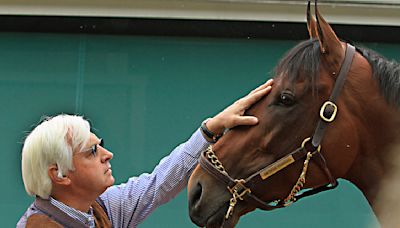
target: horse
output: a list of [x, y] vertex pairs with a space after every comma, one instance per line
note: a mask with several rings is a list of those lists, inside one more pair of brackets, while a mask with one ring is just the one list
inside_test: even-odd
[[214, 144], [201, 154], [198, 166], [194, 170], [188, 182], [188, 199], [189, 215], [193, 223], [201, 227], [234, 227], [242, 216], [256, 209], [269, 210], [286, 207], [300, 199], [336, 187], [340, 178], [350, 181], [363, 193], [375, 213], [378, 193], [382, 186], [382, 181], [394, 166], [390, 161], [391, 149], [399, 143], [400, 123], [400, 65], [394, 61], [390, 61], [373, 51], [362, 47], [356, 47], [339, 39], [331, 27], [321, 15], [315, 0], [314, 15], [310, 14], [310, 1], [307, 3], [307, 26], [310, 39], [300, 42], [282, 58], [275, 69], [274, 84], [271, 93], [248, 109], [245, 114], [258, 117], [259, 123], [254, 126], [241, 126], [230, 129]]

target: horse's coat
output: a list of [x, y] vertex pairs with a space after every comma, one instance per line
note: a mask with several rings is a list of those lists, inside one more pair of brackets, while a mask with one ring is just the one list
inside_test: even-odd
[[[319, 108], [329, 97], [344, 58], [346, 44], [339, 40], [329, 25], [320, 15], [316, 7], [317, 22], [308, 14], [308, 25], [310, 40], [303, 41], [291, 50], [278, 64], [273, 88], [270, 94], [249, 109], [246, 114], [256, 116], [259, 120], [258, 125], [251, 127], [238, 127], [230, 130], [212, 147], [216, 155], [231, 176], [238, 179], [244, 178], [283, 157], [300, 145], [304, 139], [312, 135], [319, 117]], [[400, 127], [400, 64], [389, 61], [367, 49], [358, 48], [342, 91], [337, 102], [338, 114], [334, 122], [329, 125], [322, 142], [321, 152], [326, 159], [327, 165], [335, 178], [343, 178], [353, 183], [363, 192], [373, 209], [382, 179], [391, 169], [389, 149], [399, 143]], [[193, 173], [188, 186], [190, 216], [193, 222], [200, 226], [215, 227], [233, 227], [242, 215], [256, 209], [255, 206], [245, 201], [239, 201], [228, 221], [224, 219], [232, 195], [223, 184], [198, 166]], [[303, 162], [296, 162], [268, 178], [262, 184], [251, 189], [252, 193], [266, 202], [285, 199], [298, 179], [303, 166]], [[311, 188], [321, 186], [330, 182], [318, 166], [311, 158], [305, 188]]]

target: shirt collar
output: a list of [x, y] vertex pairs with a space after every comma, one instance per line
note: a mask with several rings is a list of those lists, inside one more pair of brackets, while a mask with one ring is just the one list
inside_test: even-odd
[[86, 225], [87, 225], [92, 228], [93, 227], [95, 227], [94, 217], [93, 213], [93, 209], [94, 208], [90, 207], [88, 213], [80, 211], [65, 204], [51, 197], [49, 197], [49, 199], [50, 203], [71, 217], [77, 220], [78, 220]]

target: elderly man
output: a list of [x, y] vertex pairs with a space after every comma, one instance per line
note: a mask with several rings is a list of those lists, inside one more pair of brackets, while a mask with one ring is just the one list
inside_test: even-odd
[[143, 174], [138, 177], [132, 177], [126, 183], [113, 186], [114, 180], [110, 163], [113, 154], [104, 147], [101, 139], [91, 132], [89, 123], [80, 116], [60, 115], [48, 119], [36, 127], [25, 140], [22, 152], [22, 174], [25, 187], [28, 194], [36, 196], [35, 200], [18, 222], [17, 227], [135, 227], [145, 219], [154, 209], [170, 200], [186, 187], [189, 176], [196, 165], [201, 151], [217, 140], [224, 130], [240, 125], [255, 125], [258, 121], [256, 117], [248, 116], [243, 116], [246, 109], [263, 97], [271, 90], [272, 80], [270, 80], [214, 117], [204, 122], [200, 128], [191, 136], [189, 140], [173, 150], [170, 155], [163, 159], [151, 174]]

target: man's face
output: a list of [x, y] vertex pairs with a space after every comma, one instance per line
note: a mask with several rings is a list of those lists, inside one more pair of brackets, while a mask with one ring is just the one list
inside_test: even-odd
[[87, 144], [82, 151], [74, 151], [73, 162], [75, 169], [74, 171], [70, 171], [68, 175], [71, 180], [71, 186], [75, 191], [84, 195], [87, 194], [97, 194], [99, 195], [105, 191], [109, 187], [114, 184], [114, 178], [112, 174], [111, 166], [109, 162], [112, 158], [113, 154], [101, 146], [99, 145], [101, 141], [97, 136], [91, 133], [90, 138]]

